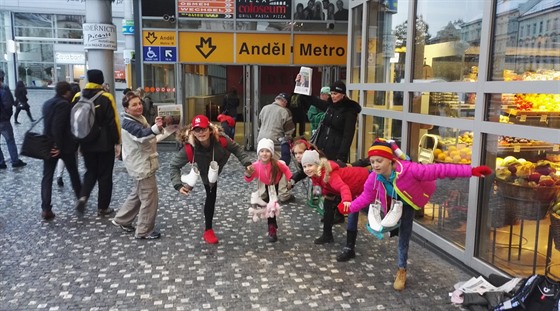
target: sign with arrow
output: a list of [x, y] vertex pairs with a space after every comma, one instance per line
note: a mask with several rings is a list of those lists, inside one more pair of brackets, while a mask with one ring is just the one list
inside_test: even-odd
[[178, 4], [177, 8], [179, 17], [194, 18], [198, 19], [201, 18], [217, 18], [232, 19], [234, 14], [235, 0], [209, 0], [187, 1], [182, 1], [180, 0], [176, 3]]
[[142, 39], [143, 41], [143, 46], [176, 46], [176, 33], [167, 31], [143, 31]]
[[145, 62], [177, 62], [177, 47], [163, 47], [147, 46], [143, 46], [143, 58]]
[[179, 39], [180, 47], [179, 52], [179, 62], [198, 63], [234, 63], [234, 56], [233, 33], [207, 33], [179, 32]]

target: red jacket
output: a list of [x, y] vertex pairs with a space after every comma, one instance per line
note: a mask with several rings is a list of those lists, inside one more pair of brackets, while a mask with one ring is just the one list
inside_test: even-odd
[[340, 195], [342, 198], [342, 202], [350, 202], [356, 197], [362, 193], [364, 184], [369, 174], [369, 169], [362, 167], [348, 167], [340, 168], [336, 162], [328, 160], [329, 163], [332, 169], [328, 183], [324, 183], [324, 169], [322, 172], [321, 176], [314, 176], [311, 178], [314, 185], [318, 185], [322, 187], [323, 195]]

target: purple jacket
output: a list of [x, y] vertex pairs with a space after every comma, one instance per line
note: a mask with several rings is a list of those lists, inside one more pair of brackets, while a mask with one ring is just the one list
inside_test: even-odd
[[[470, 165], [440, 164], [423, 164], [407, 161], [396, 160], [394, 167], [396, 173], [396, 177], [393, 186], [398, 195], [409, 205], [416, 209], [421, 209], [429, 200], [431, 195], [435, 192], [436, 188], [435, 180], [445, 178], [472, 177], [472, 169]], [[373, 171], [368, 177], [364, 185], [364, 189], [361, 195], [351, 202], [350, 213], [359, 211], [375, 201], [378, 198], [383, 208], [387, 208], [387, 192], [382, 182], [377, 180], [377, 174]]]

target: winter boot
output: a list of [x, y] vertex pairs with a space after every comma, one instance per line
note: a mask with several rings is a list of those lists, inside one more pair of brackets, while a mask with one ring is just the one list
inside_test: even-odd
[[276, 242], [278, 240], [277, 235], [277, 230], [276, 225], [272, 224], [268, 224], [268, 241], [272, 243]]
[[356, 255], [354, 250], [357, 236], [357, 231], [353, 231], [347, 230], [347, 243], [343, 250], [338, 254], [336, 258], [338, 262], [346, 262], [353, 258], [355, 258]]
[[314, 244], [322, 245], [323, 244], [335, 242], [334, 241], [332, 233], [332, 229], [334, 218], [334, 201], [326, 199], [323, 204], [324, 210], [323, 229], [323, 233], [319, 238], [315, 239]]
[[407, 272], [405, 268], [399, 268], [397, 272], [395, 280], [393, 286], [395, 290], [400, 291], [404, 289], [405, 288]]

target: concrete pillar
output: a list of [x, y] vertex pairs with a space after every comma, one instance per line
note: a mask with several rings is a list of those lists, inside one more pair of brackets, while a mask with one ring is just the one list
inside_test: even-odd
[[[135, 83], [132, 83], [133, 79], [133, 74], [131, 68], [131, 56], [134, 51], [135, 47], [135, 42], [134, 35], [125, 34], [124, 39], [125, 37], [125, 45], [123, 53], [124, 53], [124, 58], [126, 65], [126, 76], [127, 86], [135, 89]], [[124, 21], [134, 21], [133, 2], [132, 0], [123, 0], [124, 10]], [[140, 31], [140, 27], [135, 27], [134, 32]]]
[[[103, 73], [105, 82], [110, 84], [110, 92], [114, 95], [114, 51], [110, 49], [88, 49], [86, 54], [87, 60], [87, 69], [100, 69]], [[86, 0], [86, 23], [91, 24], [112, 24], [112, 0]]]

